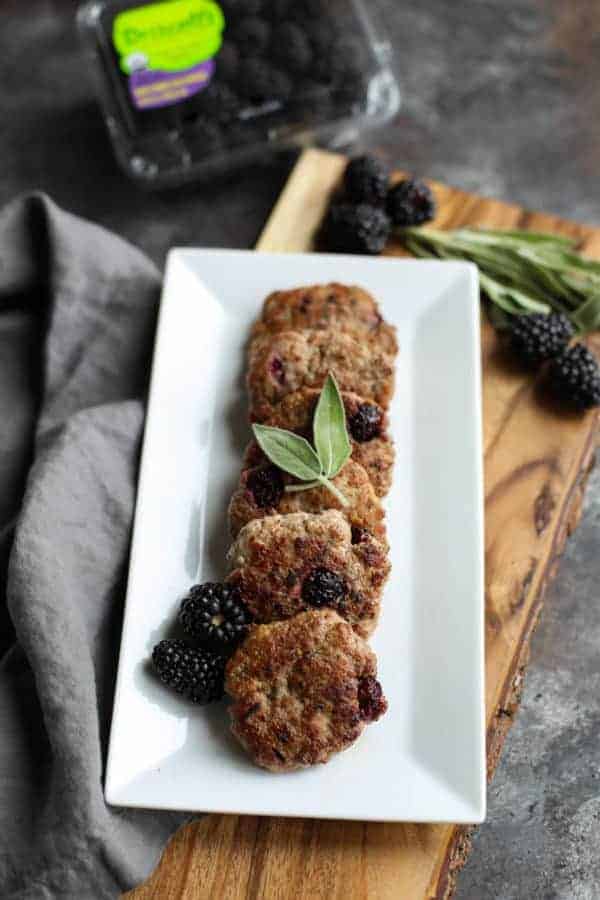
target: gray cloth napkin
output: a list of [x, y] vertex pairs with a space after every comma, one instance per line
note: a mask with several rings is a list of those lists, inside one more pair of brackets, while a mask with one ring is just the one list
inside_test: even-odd
[[63, 212], [41, 194], [18, 199], [0, 213], [0, 898], [20, 898], [113, 898], [148, 877], [173, 829], [184, 821], [184, 815], [121, 810], [105, 806], [102, 785], [117, 660], [146, 385], [160, 286], [160, 273], [138, 250], [102, 229]]

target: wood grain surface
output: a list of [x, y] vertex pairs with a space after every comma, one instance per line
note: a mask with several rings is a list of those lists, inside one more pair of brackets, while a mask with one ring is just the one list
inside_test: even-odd
[[[583, 417], [558, 415], [545, 405], [535, 381], [514, 369], [504, 357], [491, 327], [484, 321], [482, 333], [486, 515], [486, 698], [489, 778], [493, 775], [505, 736], [518, 707], [531, 636], [543, 602], [544, 591], [568, 537], [577, 525], [585, 483], [593, 458], [598, 421], [594, 411]], [[127, 895], [128, 900], [280, 900], [307, 898], [314, 900], [417, 900], [450, 897], [470, 847], [470, 829], [463, 826], [354, 823], [210, 816], [182, 829], [170, 843], [157, 870], [146, 884]], [[310, 149], [302, 155], [258, 243], [259, 250], [302, 251], [310, 249], [330, 196], [338, 183], [346, 160], [340, 156]], [[433, 183], [440, 209], [435, 225], [448, 228], [469, 225], [528, 228], [560, 232], [577, 237], [584, 252], [600, 257], [600, 231]], [[388, 253], [401, 254], [401, 247], [392, 245]]]

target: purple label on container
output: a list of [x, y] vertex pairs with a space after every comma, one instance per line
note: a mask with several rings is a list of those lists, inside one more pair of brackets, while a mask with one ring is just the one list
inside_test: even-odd
[[214, 73], [216, 67], [214, 59], [209, 59], [187, 70], [171, 72], [144, 69], [134, 70], [129, 77], [129, 89], [133, 104], [139, 110], [163, 107], [182, 102], [207, 87]]

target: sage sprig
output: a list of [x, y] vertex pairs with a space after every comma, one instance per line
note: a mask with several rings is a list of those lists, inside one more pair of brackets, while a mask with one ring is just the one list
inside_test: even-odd
[[399, 234], [407, 249], [416, 257], [466, 260], [477, 264], [480, 272], [480, 284], [491, 305], [490, 313], [495, 324], [500, 327], [505, 326], [512, 315], [558, 312], [568, 316], [580, 335], [600, 327], [600, 262], [588, 259], [575, 251], [576, 242], [568, 237], [546, 233], [514, 230], [462, 229], [447, 231], [413, 227], [400, 230]]
[[279, 468], [298, 479], [302, 483], [285, 486], [287, 492], [298, 492], [321, 486], [330, 491], [343, 506], [349, 505], [347, 499], [331, 480], [339, 473], [351, 455], [351, 446], [347, 431], [345, 411], [339, 388], [333, 375], [329, 374], [319, 398], [315, 411], [313, 422], [314, 448], [305, 438], [286, 430], [258, 424], [252, 425], [255, 438], [267, 458]]

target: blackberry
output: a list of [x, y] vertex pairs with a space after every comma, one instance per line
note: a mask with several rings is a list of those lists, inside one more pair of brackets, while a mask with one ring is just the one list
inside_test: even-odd
[[348, 200], [355, 203], [365, 203], [375, 206], [384, 206], [386, 200], [389, 182], [389, 170], [380, 160], [372, 156], [365, 155], [353, 158], [347, 165], [344, 176], [344, 187]]
[[302, 598], [309, 605], [315, 607], [334, 607], [340, 604], [347, 592], [346, 582], [336, 573], [328, 569], [320, 567], [312, 571], [304, 581], [302, 588]]
[[241, 102], [236, 93], [226, 84], [222, 84], [214, 82], [202, 92], [198, 102], [201, 112], [208, 118], [222, 124], [227, 123], [236, 118], [240, 108]]
[[276, 507], [284, 493], [284, 483], [281, 471], [273, 465], [267, 466], [255, 469], [251, 472], [247, 480], [246, 485], [248, 489], [252, 494], [256, 505], [260, 508]]
[[207, 583], [193, 586], [182, 602], [179, 613], [179, 622], [187, 635], [200, 642], [202, 646], [221, 653], [232, 650], [242, 641], [246, 634], [250, 623], [250, 616], [243, 603], [239, 589], [226, 584]]
[[271, 27], [269, 23], [257, 17], [246, 16], [234, 25], [233, 36], [237, 49], [242, 57], [251, 57], [258, 56], [265, 50], [269, 43], [271, 32]]
[[373, 676], [367, 676], [360, 679], [358, 687], [358, 697], [359, 707], [362, 719], [367, 722], [373, 722], [380, 718], [387, 710], [387, 702], [383, 694], [382, 686]]
[[553, 397], [561, 404], [580, 412], [600, 405], [600, 369], [593, 353], [584, 344], [577, 344], [572, 347], [566, 349], [557, 357], [550, 362], [547, 373], [547, 383]]
[[295, 7], [296, 14], [304, 21], [319, 19], [325, 12], [326, 5], [325, 0], [296, 0]]
[[330, 24], [326, 21], [318, 21], [313, 24], [309, 24], [305, 29], [305, 33], [313, 50], [314, 55], [320, 58], [326, 55], [330, 50], [334, 40], [334, 32]]
[[341, 113], [344, 114], [355, 109], [359, 106], [365, 104], [368, 98], [367, 91], [367, 85], [362, 73], [350, 73], [343, 78], [340, 84], [336, 86], [333, 94], [333, 98]]
[[183, 641], [170, 639], [162, 641], [153, 648], [152, 659], [154, 667], [162, 683], [193, 702], [199, 704], [206, 704], [222, 698], [224, 691], [224, 674], [225, 662], [224, 658], [210, 651], [193, 649]]
[[274, 21], [280, 21], [288, 19], [290, 11], [296, 0], [271, 0], [269, 7], [269, 14]]
[[362, 543], [367, 540], [370, 535], [369, 531], [361, 527], [353, 525], [351, 529], [351, 541], [353, 545], [356, 545]]
[[353, 438], [358, 442], [362, 443], [367, 442], [377, 437], [381, 434], [381, 430], [383, 417], [381, 409], [377, 405], [369, 403], [361, 403], [354, 415], [350, 417], [348, 424], [350, 432]]
[[344, 253], [359, 253], [375, 255], [382, 252], [387, 242], [391, 230], [390, 221], [384, 211], [376, 207], [366, 204], [356, 205], [345, 203], [331, 205], [324, 227], [324, 240], [328, 250]]
[[288, 77], [262, 60], [252, 58], [244, 61], [240, 69], [239, 82], [239, 89], [247, 99], [254, 103], [262, 103], [269, 100], [283, 101], [288, 99], [291, 93], [292, 85]]
[[214, 122], [200, 113], [197, 113], [192, 116], [187, 117], [186, 123], [189, 133], [195, 144], [201, 145], [202, 153], [208, 153], [218, 149], [222, 146], [223, 140], [223, 135], [218, 124]]
[[220, 5], [224, 14], [227, 26], [234, 24], [237, 17], [244, 16], [256, 16], [260, 14], [264, 5], [264, 0], [220, 0]]
[[347, 78], [356, 76], [363, 71], [365, 64], [364, 50], [361, 40], [350, 36], [335, 39], [328, 52], [318, 58], [313, 69], [313, 74], [318, 80], [328, 84], [342, 83]]
[[240, 55], [236, 46], [229, 40], [225, 40], [216, 58], [217, 72], [218, 77], [227, 83], [235, 81], [239, 70], [240, 62]]
[[507, 334], [510, 346], [515, 356], [525, 363], [531, 365], [536, 365], [559, 355], [563, 351], [574, 334], [574, 330], [568, 318], [561, 314], [533, 314], [512, 317]]
[[301, 74], [309, 68], [312, 60], [312, 52], [310, 44], [302, 28], [294, 23], [286, 22], [277, 27], [273, 33], [272, 44], [272, 58], [283, 68], [297, 74]]
[[387, 200], [387, 211], [394, 225], [401, 227], [414, 226], [419, 225], [434, 218], [436, 210], [436, 204], [431, 190], [424, 182], [413, 179], [405, 179], [396, 184], [389, 192]]
[[326, 86], [315, 81], [309, 80], [304, 80], [299, 83], [295, 91], [295, 105], [302, 111], [309, 115], [317, 117], [324, 117], [329, 112], [331, 104], [330, 94]]

